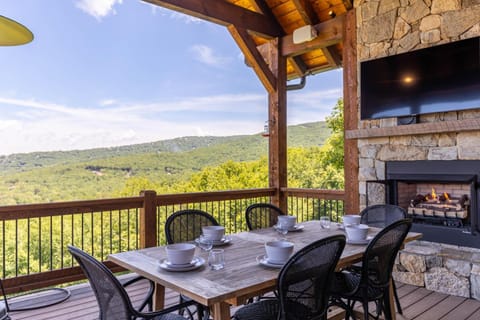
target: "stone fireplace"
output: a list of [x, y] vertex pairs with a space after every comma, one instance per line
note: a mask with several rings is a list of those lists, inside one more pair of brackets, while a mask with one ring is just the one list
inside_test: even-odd
[[480, 248], [480, 212], [478, 205], [480, 194], [480, 161], [473, 160], [426, 161], [394, 161], [386, 163], [386, 193], [385, 198], [387, 203], [398, 205], [404, 208], [408, 213], [409, 217], [413, 219], [412, 231], [421, 232], [424, 240], [441, 243]]
[[[459, 219], [436, 220], [436, 215], [442, 215], [438, 204], [425, 210], [427, 216], [415, 220], [414, 227], [425, 235], [424, 239], [408, 245], [398, 256], [394, 276], [396, 280], [444, 293], [480, 299], [480, 226], [478, 189], [480, 173], [480, 109], [465, 111], [420, 115], [416, 124], [399, 125], [396, 118], [359, 121], [358, 131], [346, 132], [346, 139], [357, 139], [359, 154], [359, 188], [361, 208], [378, 203], [395, 203], [408, 208], [413, 194], [429, 194], [432, 187], [460, 199], [465, 193], [469, 195], [467, 218], [459, 214]], [[468, 38], [480, 36], [480, 0], [360, 0], [354, 2], [357, 14], [357, 56], [359, 61], [374, 59]], [[473, 163], [476, 168], [473, 173], [458, 173], [456, 178], [448, 176], [450, 169], [447, 164], [447, 172], [433, 176], [425, 176], [417, 172], [407, 177], [404, 172], [392, 172], [392, 164], [400, 162], [414, 168], [425, 165], [427, 170], [432, 163]], [[411, 190], [404, 200], [399, 191]]]

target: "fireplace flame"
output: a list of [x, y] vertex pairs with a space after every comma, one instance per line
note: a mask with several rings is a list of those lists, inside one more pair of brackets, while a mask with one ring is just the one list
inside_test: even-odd
[[437, 196], [434, 188], [432, 186], [431, 194], [432, 200], [438, 199], [437, 198]]
[[443, 195], [444, 196], [446, 201], [450, 202], [450, 199], [448, 193], [444, 192]]

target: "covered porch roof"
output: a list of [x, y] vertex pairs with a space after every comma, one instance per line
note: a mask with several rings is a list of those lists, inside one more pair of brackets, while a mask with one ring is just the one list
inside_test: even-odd
[[[318, 0], [314, 1], [300, 0], [179, 0], [144, 0], [144, 1], [215, 23], [226, 26], [243, 53], [247, 64], [253, 67], [259, 77], [267, 88], [275, 86], [271, 74], [263, 59], [268, 49], [267, 42], [279, 37], [281, 54], [287, 58], [286, 71], [288, 80], [338, 68], [342, 66], [342, 37], [344, 16], [348, 10], [352, 8], [352, 0]], [[300, 43], [294, 43], [293, 33], [297, 29], [308, 25], [313, 27], [317, 34], [313, 40]]]
[[[228, 30], [244, 55], [246, 64], [251, 66], [268, 93], [269, 97], [269, 184], [278, 190], [273, 202], [285, 209], [286, 199], [281, 190], [287, 187], [286, 146], [287, 81], [317, 73], [343, 67], [344, 75], [344, 115], [345, 129], [356, 129], [357, 123], [357, 75], [355, 11], [352, 0], [214, 0], [143, 0], [143, 1], [225, 26]], [[351, 150], [356, 150], [355, 141], [345, 141], [345, 151], [350, 155], [345, 162], [346, 213], [359, 211], [358, 188], [358, 155]], [[299, 32], [298, 28], [310, 26]]]

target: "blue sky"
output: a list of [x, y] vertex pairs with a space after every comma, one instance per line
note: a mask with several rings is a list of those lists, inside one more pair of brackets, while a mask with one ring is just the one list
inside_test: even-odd
[[[252, 70], [244, 64], [244, 58], [226, 28], [135, 0], [1, 0], [0, 14], [22, 23], [34, 33], [34, 41], [27, 45], [12, 47], [0, 47], [0, 154], [40, 151], [83, 149], [140, 143], [190, 135], [222, 135], [253, 134], [261, 131], [267, 118], [267, 93]], [[304, 90], [288, 92], [288, 124], [294, 124], [324, 120], [342, 93], [342, 73], [340, 69], [308, 77]]]

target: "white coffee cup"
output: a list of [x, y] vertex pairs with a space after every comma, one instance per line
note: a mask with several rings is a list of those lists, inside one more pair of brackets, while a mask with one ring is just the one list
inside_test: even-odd
[[349, 225], [345, 227], [345, 232], [346, 230], [347, 237], [349, 240], [358, 241], [365, 240], [367, 237], [369, 226], [364, 224], [360, 224], [356, 225]]
[[196, 247], [194, 244], [186, 243], [178, 243], [176, 244], [171, 244], [166, 246], [165, 248], [168, 261], [173, 265], [182, 265], [191, 263], [194, 256], [195, 248]]
[[356, 225], [360, 224], [361, 218], [361, 216], [359, 215], [344, 215], [343, 218], [343, 222], [344, 226], [352, 225]]
[[293, 243], [287, 241], [283, 241], [279, 240], [280, 241], [275, 241], [265, 242], [265, 246], [267, 261], [274, 264], [284, 264], [289, 258], [293, 252], [294, 247]]
[[279, 215], [278, 218], [278, 223], [282, 224], [282, 225], [287, 227], [289, 229], [293, 228], [295, 226], [296, 222], [296, 216], [286, 215]]
[[221, 226], [203, 226], [202, 229], [204, 239], [209, 240], [216, 241], [220, 241], [223, 237], [225, 233], [225, 227]]

